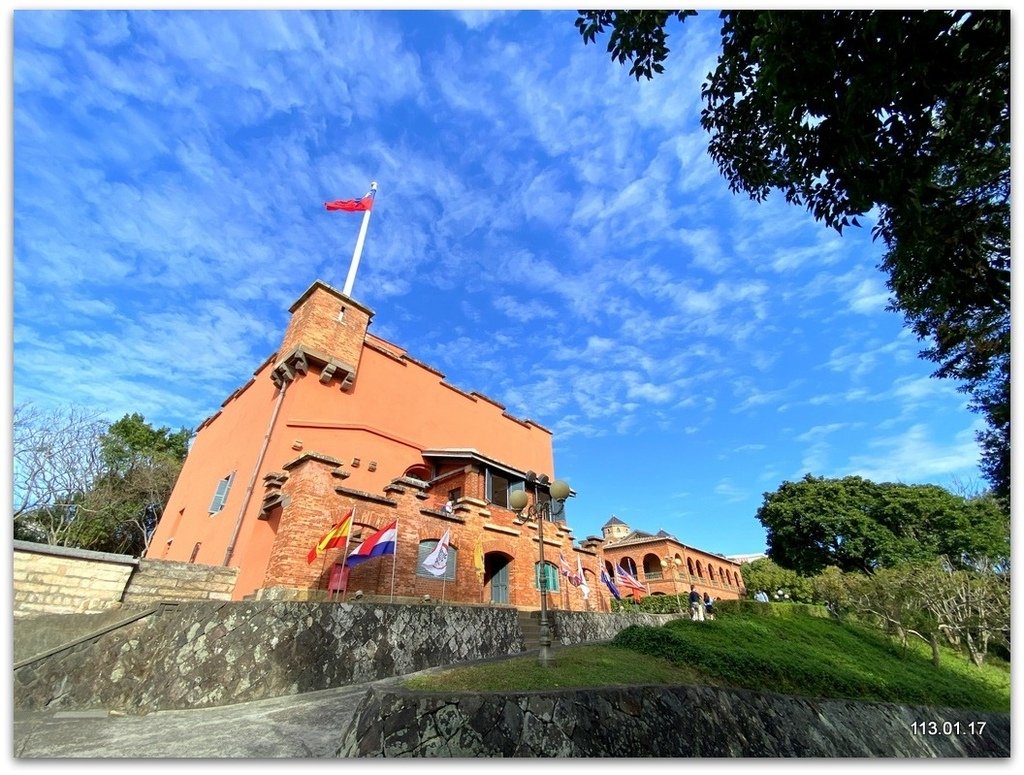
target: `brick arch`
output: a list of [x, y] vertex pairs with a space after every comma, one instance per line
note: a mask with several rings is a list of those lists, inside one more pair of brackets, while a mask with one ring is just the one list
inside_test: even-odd
[[509, 538], [499, 537], [482, 541], [482, 549], [484, 554], [493, 553], [502, 553], [512, 558], [516, 558], [515, 544]]
[[661, 562], [662, 558], [653, 552], [649, 552], [644, 555], [642, 560], [643, 564], [644, 577], [650, 572], [660, 573], [662, 571]]
[[417, 463], [408, 467], [404, 472], [403, 476], [415, 478], [424, 481], [429, 481], [431, 477], [431, 467], [424, 463]]

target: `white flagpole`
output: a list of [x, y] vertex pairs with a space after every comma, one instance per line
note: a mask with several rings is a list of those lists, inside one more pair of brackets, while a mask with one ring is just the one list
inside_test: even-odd
[[[354, 505], [351, 509], [349, 529], [346, 538], [345, 547], [343, 551], [341, 567], [341, 574], [344, 576], [352, 531], [354, 530], [354, 518], [355, 512]], [[345, 584], [342, 595], [343, 604], [347, 598], [347, 592], [349, 584], [349, 579], [345, 576]]]
[[[365, 238], [372, 209], [365, 210], [364, 214], [350, 266], [343, 291], [344, 295], [351, 297], [352, 290]], [[371, 194], [375, 197], [375, 193], [377, 189], [377, 184], [374, 180], [370, 185]]]
[[391, 583], [390, 602], [393, 603], [394, 595], [394, 588], [395, 572], [397, 564], [397, 550], [398, 524], [399, 520], [396, 518], [395, 525], [395, 551], [393, 554], [393, 565]]

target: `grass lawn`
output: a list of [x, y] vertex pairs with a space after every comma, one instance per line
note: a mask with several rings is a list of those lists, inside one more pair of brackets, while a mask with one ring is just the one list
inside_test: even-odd
[[446, 670], [405, 680], [407, 687], [424, 691], [515, 691], [562, 688], [652, 684], [700, 684], [772, 691], [791, 695], [880, 701], [901, 704], [1005, 712], [1010, 710], [1010, 665], [991, 656], [981, 669], [951, 649], [944, 650], [939, 668], [933, 667], [926, 644], [910, 643], [906, 649], [870, 627], [805, 616], [777, 617], [733, 615], [702, 623], [678, 619], [661, 628], [631, 627], [620, 633], [610, 645], [587, 645], [557, 648], [555, 665], [542, 669], [531, 656]]

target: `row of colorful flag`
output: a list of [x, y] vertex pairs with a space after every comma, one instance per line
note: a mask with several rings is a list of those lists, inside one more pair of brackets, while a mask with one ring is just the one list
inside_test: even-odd
[[[348, 539], [353, 525], [354, 509], [350, 509], [344, 517], [327, 531], [307, 554], [307, 562], [311, 564], [329, 550], [345, 546], [346, 550], [343, 564], [350, 568], [370, 559], [395, 554], [397, 541], [397, 520], [382, 528], [366, 539], [351, 553], [347, 552]], [[448, 528], [432, 552], [425, 559], [422, 566], [433, 575], [442, 577], [446, 575], [451, 535]], [[478, 541], [474, 555], [474, 567], [481, 578], [484, 574], [484, 564], [482, 544]]]
[[[397, 541], [397, 520], [377, 531], [365, 540], [351, 553], [347, 553], [343, 564], [350, 568], [374, 558], [395, 554]], [[345, 545], [346, 551], [354, 517], [354, 509], [350, 509], [344, 517], [323, 535], [307, 556], [307, 562], [312, 563], [325, 552]], [[427, 555], [422, 564], [427, 571], [436, 577], [445, 577], [447, 570], [451, 536], [449, 527], [445, 532], [434, 549]], [[599, 578], [616, 600], [621, 600], [620, 584], [625, 588], [645, 592], [646, 588], [627, 570], [620, 565], [614, 567], [615, 578], [614, 582], [603, 566]], [[560, 572], [573, 585], [579, 588], [585, 600], [589, 598], [590, 589], [582, 569], [581, 559], [577, 555], [577, 568], [574, 573], [562, 552], [559, 552]], [[483, 545], [478, 541], [474, 554], [474, 567], [480, 577], [484, 575]]]
[[382, 528], [366, 539], [351, 553], [346, 552], [353, 522], [354, 509], [350, 509], [345, 516], [325, 533], [307, 555], [307, 562], [312, 563], [327, 551], [345, 546], [346, 550], [345, 565], [353, 567], [372, 558], [395, 554], [397, 538], [397, 520]]

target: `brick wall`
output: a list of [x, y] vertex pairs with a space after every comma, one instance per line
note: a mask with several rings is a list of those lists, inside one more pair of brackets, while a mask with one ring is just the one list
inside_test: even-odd
[[[291, 307], [292, 316], [278, 352], [282, 357], [286, 357], [296, 348], [315, 353], [320, 353], [357, 368], [368, 325], [373, 313], [324, 283], [317, 281]], [[338, 319], [343, 307], [345, 311], [342, 320]]]
[[288, 504], [274, 520], [277, 532], [267, 565], [262, 587], [326, 588], [326, 583], [321, 583], [335, 558], [340, 559], [343, 548], [330, 550], [312, 563], [308, 563], [307, 554], [349, 508], [334, 490], [339, 480], [331, 475], [341, 466], [340, 461], [323, 455], [308, 453], [287, 464], [287, 478], [282, 486], [282, 497]]
[[[411, 601], [429, 595], [431, 599], [474, 604], [489, 604], [492, 590], [475, 572], [472, 559], [478, 542], [487, 557], [502, 557], [513, 563], [507, 573], [508, 604], [527, 610], [540, 608], [540, 594], [535, 584], [535, 566], [539, 558], [538, 523], [513, 524], [513, 512], [483, 501], [483, 476], [477, 471], [460, 472], [441, 483], [435, 491], [427, 492], [425, 484], [409, 478], [397, 478], [378, 495], [348, 488], [336, 474], [340, 464], [328, 456], [309, 451], [285, 466], [288, 475], [282, 486], [284, 506], [270, 519], [277, 533], [261, 587], [284, 599], [321, 599], [327, 592], [331, 568], [341, 558], [345, 547], [329, 550], [310, 564], [306, 557], [323, 534], [352, 507], [356, 511], [348, 549], [352, 550], [381, 527], [398, 520], [396, 555], [368, 561], [349, 570], [348, 591]], [[562, 522], [544, 522], [544, 560], [558, 569], [560, 552], [564, 554], [571, 569], [576, 571], [579, 552], [592, 593], [589, 601], [584, 600], [580, 589], [558, 576], [559, 589], [548, 592], [548, 608], [578, 611], [608, 610], [605, 591], [596, 584], [598, 561], [596, 552], [574, 548], [572, 530]], [[439, 540], [446, 529], [450, 529], [451, 562], [456, 565], [455, 578], [441, 579], [418, 573], [420, 543]], [[463, 494], [450, 515], [440, 511], [444, 496], [451, 487], [461, 487]]]

